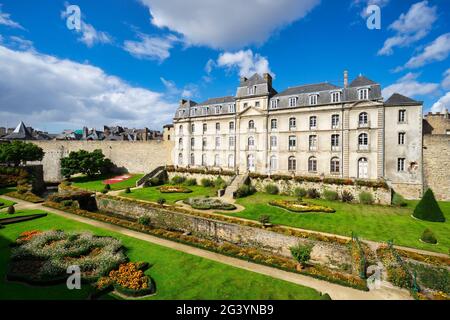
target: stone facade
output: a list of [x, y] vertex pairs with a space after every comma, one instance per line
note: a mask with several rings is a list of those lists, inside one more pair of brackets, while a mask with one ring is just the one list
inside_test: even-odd
[[38, 164], [42, 164], [44, 169], [44, 180], [47, 182], [58, 182], [62, 180], [60, 169], [60, 159], [69, 155], [70, 152], [82, 150], [91, 151], [98, 149], [102, 150], [103, 154], [113, 162], [119, 169], [133, 173], [148, 173], [157, 167], [172, 164], [172, 159], [171, 155], [173, 148], [173, 142], [169, 141], [164, 141], [153, 140], [144, 142], [112, 141], [30, 141], [43, 149], [45, 153], [44, 159]]
[[429, 112], [424, 118], [424, 134], [441, 135], [450, 135], [450, 114], [448, 110], [444, 113], [433, 113]]
[[437, 199], [440, 200], [450, 201], [450, 135], [424, 135], [424, 152], [423, 156], [424, 160], [424, 187], [432, 189]]

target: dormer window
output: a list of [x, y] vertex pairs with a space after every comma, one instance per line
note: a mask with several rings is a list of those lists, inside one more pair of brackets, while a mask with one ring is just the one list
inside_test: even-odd
[[191, 109], [190, 112], [190, 116], [195, 116], [196, 114], [197, 109], [195, 108], [193, 109]]
[[248, 108], [248, 103], [244, 103], [243, 106], [244, 109]]
[[206, 107], [204, 108], [203, 109], [203, 115], [208, 115], [208, 110], [210, 110]]
[[254, 87], [248, 87], [248, 95], [255, 95], [257, 91], [257, 86], [252, 86]]
[[235, 104], [230, 104], [228, 107], [229, 113], [235, 113]]
[[223, 106], [215, 106], [215, 114], [220, 114], [222, 107]]
[[369, 94], [369, 89], [367, 88], [363, 88], [358, 90], [358, 99], [361, 100], [368, 100]]
[[274, 100], [271, 100], [271, 109], [277, 109], [278, 107], [278, 101], [280, 100], [276, 99], [272, 99]]
[[318, 103], [318, 96], [317, 94], [313, 94], [309, 96], [309, 104], [312, 105], [317, 105]]
[[293, 107], [297, 106], [298, 97], [290, 97], [289, 100], [289, 106], [291, 107]]
[[341, 92], [337, 91], [338, 92], [332, 92], [331, 95], [331, 102], [333, 103], [337, 103], [341, 101]]

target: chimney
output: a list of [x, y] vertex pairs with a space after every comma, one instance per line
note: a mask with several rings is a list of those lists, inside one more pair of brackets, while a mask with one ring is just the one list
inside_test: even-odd
[[183, 106], [187, 101], [188, 100], [182, 99], [181, 99], [179, 103], [180, 103], [180, 106]]
[[346, 69], [344, 72], [344, 88], [348, 88], [348, 72]]
[[245, 82], [249, 79], [245, 77], [241, 77], [240, 80], [241, 85], [245, 83]]
[[273, 87], [272, 86], [272, 76], [268, 73], [264, 73], [263, 76], [264, 80], [267, 81], [269, 88]]

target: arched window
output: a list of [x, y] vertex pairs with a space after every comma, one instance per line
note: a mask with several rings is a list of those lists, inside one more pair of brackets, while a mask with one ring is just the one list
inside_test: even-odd
[[249, 129], [255, 129], [255, 124], [253, 120], [250, 120], [248, 126]]
[[181, 138], [179, 138], [178, 144], [179, 142], [179, 147], [182, 148], [183, 146], [183, 139]]
[[195, 124], [191, 124], [191, 133], [194, 133], [195, 131]]
[[179, 134], [182, 135], [183, 133], [183, 127], [181, 124], [179, 127]]
[[195, 138], [191, 138], [191, 148], [193, 149], [195, 146]]
[[311, 172], [317, 172], [317, 161], [316, 157], [310, 157], [308, 160], [308, 171]]
[[271, 122], [271, 129], [273, 130], [277, 129], [277, 119], [272, 119]]
[[358, 178], [361, 179], [368, 179], [369, 176], [368, 171], [368, 162], [367, 158], [360, 158], [358, 161]]
[[359, 125], [362, 126], [366, 126], [368, 123], [368, 113], [364, 112], [363, 112], [359, 114]]
[[291, 130], [296, 128], [296, 119], [295, 117], [291, 117], [289, 120], [289, 129]]
[[311, 116], [310, 119], [310, 129], [316, 129], [317, 127], [317, 117], [315, 116]]
[[181, 153], [179, 153], [178, 158], [178, 163], [179, 165], [183, 165], [183, 154]]
[[358, 145], [360, 150], [367, 150], [368, 148], [368, 134], [366, 133], [361, 133], [358, 138]]
[[248, 140], [248, 146], [250, 147], [254, 147], [255, 143], [254, 137], [249, 137]]
[[195, 165], [195, 155], [192, 153], [191, 152], [190, 159], [190, 165]]
[[254, 172], [256, 168], [255, 159], [254, 155], [248, 155], [247, 160], [247, 168], [250, 172]]
[[331, 175], [332, 174], [339, 174], [340, 172], [340, 162], [339, 158], [335, 157], [331, 159], [330, 168]]
[[214, 158], [214, 165], [215, 167], [219, 167], [220, 165], [220, 157], [217, 153]]
[[278, 164], [277, 157], [275, 156], [271, 156], [270, 159], [270, 168], [273, 172], [274, 171], [278, 169]]
[[297, 167], [297, 162], [295, 157], [293, 156], [292, 156], [288, 158], [288, 170], [291, 171], [296, 171]]

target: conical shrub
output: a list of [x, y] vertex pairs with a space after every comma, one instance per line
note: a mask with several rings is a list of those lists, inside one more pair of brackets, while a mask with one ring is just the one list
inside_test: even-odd
[[435, 222], [445, 222], [445, 217], [436, 200], [433, 191], [429, 188], [425, 193], [423, 197], [417, 205], [414, 211], [413, 216], [421, 220]]

